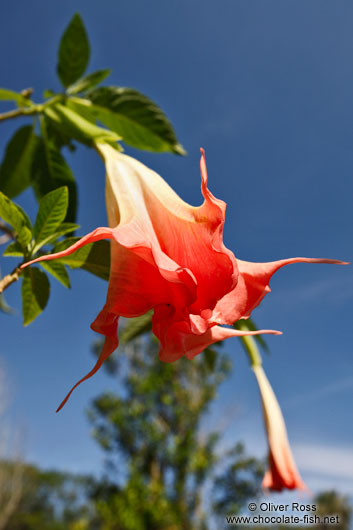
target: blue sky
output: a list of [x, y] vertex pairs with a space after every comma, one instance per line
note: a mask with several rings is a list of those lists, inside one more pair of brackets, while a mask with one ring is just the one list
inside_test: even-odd
[[[153, 99], [167, 112], [188, 154], [187, 158], [125, 150], [161, 174], [187, 202], [200, 205], [199, 147], [205, 147], [211, 192], [228, 203], [224, 240], [237, 257], [250, 261], [269, 261], [292, 256], [325, 257], [352, 261], [353, 129], [352, 3], [348, 0], [299, 2], [295, 0], [209, 1], [165, 0], [119, 2], [107, 0], [100, 2], [64, 0], [56, 2], [35, 1], [3, 4], [0, 20], [1, 86], [17, 90], [32, 86], [39, 101], [44, 88], [59, 89], [55, 71], [57, 45], [61, 34], [75, 10], [82, 15], [90, 37], [92, 53], [89, 69], [113, 68], [109, 84], [135, 87]], [[325, 265], [294, 265], [280, 271], [272, 280], [272, 292], [252, 315], [259, 327], [283, 330], [283, 336], [267, 338], [272, 354], [265, 359], [265, 368], [281, 404], [293, 449], [304, 478], [313, 491], [335, 487], [353, 495], [353, 426], [351, 408], [353, 388], [352, 333], [353, 268]], [[117, 384], [102, 372], [78, 388], [60, 415], [53, 412], [72, 384], [92, 367], [93, 359], [89, 349], [95, 334], [88, 328], [105, 301], [106, 283], [84, 272], [74, 271], [71, 292], [53, 281], [48, 309], [28, 329], [21, 326], [19, 283], [7, 290], [7, 301], [19, 310], [15, 317], [0, 315], [0, 359], [8, 377], [11, 419], [25, 431], [24, 453], [27, 458], [44, 466], [99, 473], [102, 467], [103, 455], [89, 436], [90, 428], [84, 413], [91, 400], [105, 389], [117, 389]], [[251, 452], [261, 456], [266, 452], [258, 390], [239, 343], [233, 338], [224, 345], [234, 360], [234, 372], [223, 386], [206, 425], [225, 429], [224, 447], [241, 438]], [[79, 184], [81, 234], [106, 224], [104, 200], [104, 168], [96, 154], [81, 146], [75, 154], [66, 154]], [[1, 123], [0, 149], [1, 153], [13, 130], [23, 122]], [[27, 192], [18, 200], [27, 210], [35, 212], [32, 194]], [[8, 257], [3, 270], [14, 265]]]

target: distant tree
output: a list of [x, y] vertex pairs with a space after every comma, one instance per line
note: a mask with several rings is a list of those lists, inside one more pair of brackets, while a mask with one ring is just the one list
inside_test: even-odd
[[[315, 498], [315, 503], [317, 507], [317, 514], [322, 517], [329, 515], [338, 515], [338, 523], [334, 525], [334, 528], [338, 530], [349, 530], [350, 526], [352, 511], [352, 507], [348, 497], [344, 496], [333, 490], [318, 494]], [[333, 527], [333, 525], [322, 523], [316, 527], [320, 530], [325, 530]]]
[[[211, 514], [212, 502], [206, 503], [203, 493], [203, 486], [212, 487], [213, 482], [218, 491], [214, 493], [216, 501], [215, 506], [218, 514], [229, 510], [238, 511], [248, 499], [259, 493], [263, 470], [255, 459], [246, 458], [242, 446], [238, 444], [226, 457], [224, 473], [215, 479], [216, 464], [221, 464], [216, 446], [219, 439], [219, 432], [201, 433], [200, 423], [216, 396], [219, 385], [230, 371], [231, 365], [226, 355], [210, 347], [192, 361], [183, 358], [175, 363], [163, 363], [158, 359], [158, 343], [148, 334], [134, 340], [125, 347], [124, 355], [113, 356], [107, 366], [108, 373], [119, 375], [121, 394], [104, 393], [95, 399], [89, 411], [89, 417], [94, 427], [94, 436], [102, 448], [106, 451], [111, 471], [111, 482], [97, 493], [97, 508], [103, 523], [102, 530], [155, 530], [159, 529], [192, 530], [208, 528], [207, 519]], [[126, 329], [121, 338], [123, 343], [135, 336], [130, 327]], [[140, 331], [148, 330], [140, 319]]]
[[264, 470], [264, 463], [253, 457], [247, 457], [245, 453], [245, 449], [243, 444], [239, 442], [226, 456], [231, 459], [224, 473], [217, 476], [214, 482], [214, 499], [213, 508], [216, 513], [224, 517], [225, 514], [238, 514], [243, 508], [248, 500], [256, 498], [262, 493], [261, 486]]
[[[22, 495], [23, 485], [23, 467], [22, 463], [18, 457], [19, 447], [19, 438], [18, 433], [7, 420], [6, 415], [6, 411], [8, 404], [8, 387], [5, 372], [0, 365], [0, 530], [6, 530], [8, 521], [16, 511]], [[4, 462], [6, 458], [12, 458], [11, 466]]]
[[[95, 481], [91, 476], [77, 475], [51, 470], [43, 471], [35, 466], [22, 463], [21, 490], [15, 509], [7, 520], [3, 530], [94, 530], [99, 528], [96, 524], [94, 505], [90, 501], [91, 492], [95, 487]], [[0, 461], [0, 473], [4, 473], [10, 477], [17, 469], [19, 463], [12, 461]]]
[[23, 464], [19, 461], [14, 461], [10, 463], [2, 461], [0, 461], [0, 530], [6, 530], [8, 528], [8, 522], [17, 511], [23, 494]]

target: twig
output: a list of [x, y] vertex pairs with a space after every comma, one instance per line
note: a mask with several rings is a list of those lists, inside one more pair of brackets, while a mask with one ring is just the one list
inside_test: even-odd
[[13, 283], [18, 280], [20, 275], [22, 272], [20, 268], [16, 267], [11, 273], [3, 277], [0, 281], [0, 294], [6, 289]]
[[[0, 121], [3, 121], [9, 119], [15, 118], [20, 116], [34, 114], [33, 109], [27, 109], [23, 107], [16, 109], [0, 114]], [[34, 92], [33, 88], [26, 88], [21, 91], [21, 95], [25, 98], [30, 98]]]
[[0, 114], [0, 121], [3, 121], [9, 119], [15, 118], [21, 116], [36, 114], [37, 110], [32, 108], [31, 109], [23, 108], [19, 108]]
[[30, 98], [33, 94], [34, 93], [34, 89], [30, 87], [25, 89], [24, 88], [21, 92], [21, 95], [26, 98]]

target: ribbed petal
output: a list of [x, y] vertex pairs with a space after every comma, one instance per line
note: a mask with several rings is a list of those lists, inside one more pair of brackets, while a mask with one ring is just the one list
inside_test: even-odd
[[215, 198], [207, 188], [207, 176], [204, 152], [202, 151], [201, 163], [202, 191], [204, 202], [200, 207], [193, 207], [182, 200], [159, 175], [136, 160], [118, 152], [108, 145], [104, 144], [98, 147], [106, 162], [107, 168], [107, 205], [109, 226], [116, 226], [115, 239], [123, 246], [129, 249], [158, 268], [167, 281], [175, 281], [166, 274], [168, 270], [183, 270], [182, 282], [188, 284], [193, 300], [192, 305], [189, 300], [190, 312], [196, 314], [205, 309], [213, 308], [219, 300], [235, 286], [238, 277], [236, 261], [232, 252], [225, 248], [222, 238], [226, 206], [224, 202]]

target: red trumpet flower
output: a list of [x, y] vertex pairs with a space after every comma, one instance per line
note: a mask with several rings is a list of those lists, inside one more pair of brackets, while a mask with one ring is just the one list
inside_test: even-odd
[[241, 331], [221, 326], [231, 325], [241, 318], [248, 318], [251, 312], [270, 290], [269, 283], [271, 277], [281, 266], [298, 262], [341, 263], [335, 260], [296, 258], [267, 263], [250, 263], [236, 259], [233, 253], [224, 246], [222, 238], [226, 204], [213, 196], [207, 187], [207, 176], [204, 152], [201, 157], [201, 188], [204, 199], [202, 206], [193, 207], [182, 200], [159, 175], [133, 158], [120, 153], [108, 144], [98, 144], [97, 148], [106, 163], [106, 203], [109, 227], [98, 228], [64, 251], [40, 257], [23, 266], [39, 261], [55, 259], [66, 256], [85, 245], [104, 238], [111, 239], [111, 268], [106, 304], [90, 327], [105, 336], [105, 343], [97, 363], [91, 372], [75, 385], [58, 409], [64, 405], [74, 388], [84, 380], [92, 376], [118, 345], [117, 330], [119, 316], [134, 317], [153, 309], [153, 331], [160, 342], [160, 360], [170, 362], [185, 356], [191, 359], [211, 344], [229, 337], [268, 333], [279, 334], [274, 330]]

